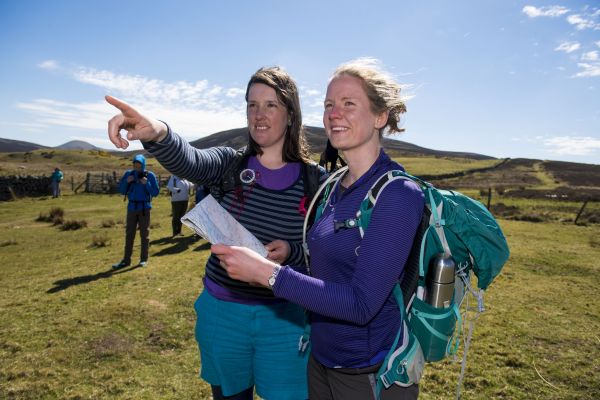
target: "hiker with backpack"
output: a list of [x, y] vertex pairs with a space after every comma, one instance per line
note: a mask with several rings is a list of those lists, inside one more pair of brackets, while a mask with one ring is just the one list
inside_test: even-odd
[[401, 311], [392, 291], [402, 276], [424, 208], [424, 197], [420, 188], [409, 180], [394, 180], [381, 192], [372, 211], [368, 228], [362, 236], [358, 229], [356, 214], [372, 185], [388, 171], [404, 169], [390, 158], [380, 146], [383, 132], [401, 132], [400, 117], [405, 111], [405, 105], [400, 95], [400, 87], [370, 59], [358, 59], [342, 65], [334, 73], [327, 88], [323, 121], [327, 135], [333, 146], [342, 152], [348, 167], [347, 171], [331, 189], [320, 215], [308, 233], [307, 239], [310, 258], [310, 275], [303, 274], [289, 263], [279, 263], [266, 259], [246, 248], [213, 244], [212, 249], [231, 278], [271, 288], [275, 296], [298, 304], [310, 311], [310, 356], [308, 370], [309, 396], [311, 400], [332, 399], [413, 399], [418, 397], [418, 384], [411, 384], [406, 387], [394, 385], [381, 389], [377, 387], [377, 373], [394, 343], [394, 337], [402, 325]]
[[124, 249], [124, 255], [121, 261], [112, 265], [112, 269], [116, 270], [127, 267], [131, 264], [131, 260], [136, 232], [139, 228], [140, 234], [141, 248], [139, 266], [143, 267], [147, 266], [149, 253], [149, 234], [150, 220], [152, 205], [152, 198], [159, 194], [159, 186], [155, 175], [153, 172], [146, 169], [146, 158], [141, 154], [136, 154], [133, 159], [133, 169], [127, 170], [122, 177], [119, 183], [119, 192], [124, 196], [123, 201], [128, 200], [126, 220], [126, 235]]
[[[297, 85], [287, 73], [278, 67], [259, 69], [249, 80], [246, 91], [248, 134], [248, 143], [245, 149], [238, 151], [229, 147], [217, 147], [201, 150], [195, 148], [171, 130], [166, 123], [146, 117], [124, 102], [107, 95], [106, 100], [122, 112], [109, 121], [109, 137], [118, 148], [126, 148], [129, 143], [118, 133], [125, 128], [128, 140], [141, 140], [144, 146], [171, 173], [195, 183], [210, 186], [214, 198], [266, 246], [269, 260], [277, 264], [295, 265], [303, 271], [302, 228], [307, 207], [311, 197], [325, 178], [325, 171], [310, 160], [303, 126]], [[297, 342], [304, 329], [304, 309], [297, 305], [275, 297], [270, 289], [230, 278], [212, 253], [205, 267], [204, 289], [194, 304], [197, 315], [196, 334], [201, 356], [201, 377], [211, 384], [213, 399], [252, 400], [254, 388], [260, 397], [268, 400], [308, 398], [306, 378], [307, 354], [298, 352]]]

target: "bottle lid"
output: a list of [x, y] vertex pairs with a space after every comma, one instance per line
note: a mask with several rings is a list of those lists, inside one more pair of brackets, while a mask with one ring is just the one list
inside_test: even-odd
[[455, 262], [451, 255], [447, 255], [442, 253], [435, 256], [432, 260], [428, 273], [428, 279], [434, 282], [442, 284], [453, 283], [455, 279]]

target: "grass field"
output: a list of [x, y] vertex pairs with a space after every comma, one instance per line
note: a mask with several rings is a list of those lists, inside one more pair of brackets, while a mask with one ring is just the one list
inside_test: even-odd
[[[0, 253], [2, 257], [0, 304], [0, 399], [210, 399], [209, 387], [197, 378], [199, 359], [193, 332], [195, 316], [192, 304], [202, 288], [201, 281], [208, 245], [189, 236], [176, 240], [167, 239], [171, 233], [169, 197], [162, 195], [154, 202], [149, 266], [145, 268], [132, 267], [114, 273], [109, 266], [122, 257], [125, 205], [121, 195], [66, 195], [60, 199], [39, 198], [0, 203]], [[534, 223], [500, 220], [512, 250], [511, 259], [486, 294], [486, 311], [478, 320], [474, 331], [462, 393], [464, 399], [600, 399], [600, 303], [598, 292], [600, 281], [600, 225], [579, 226], [558, 222]], [[427, 366], [421, 389], [421, 399], [447, 399], [454, 398], [460, 365], [449, 360]], [[65, 211], [64, 220], [86, 221], [87, 228], [64, 232], [50, 223], [35, 221], [41, 213], [48, 213], [54, 207], [60, 207]], [[562, 205], [550, 202], [543, 206], [550, 211]], [[535, 204], [518, 203], [527, 213]], [[134, 260], [140, 249], [136, 240]], [[107, 246], [94, 247], [93, 242]]]

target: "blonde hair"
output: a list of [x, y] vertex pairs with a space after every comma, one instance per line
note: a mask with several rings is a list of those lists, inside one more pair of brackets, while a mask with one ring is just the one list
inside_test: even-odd
[[388, 113], [386, 125], [379, 129], [380, 137], [387, 128], [387, 133], [399, 133], [405, 131], [400, 126], [400, 115], [406, 112], [406, 106], [400, 94], [402, 88], [395, 81], [388, 72], [382, 69], [380, 60], [364, 57], [355, 59], [341, 65], [335, 70], [330, 79], [331, 81], [344, 75], [348, 75], [360, 79], [369, 100], [371, 112], [377, 115], [383, 113]]

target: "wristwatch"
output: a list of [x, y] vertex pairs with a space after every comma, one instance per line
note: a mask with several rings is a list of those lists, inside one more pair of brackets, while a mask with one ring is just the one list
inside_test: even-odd
[[276, 279], [282, 267], [280, 267], [282, 266], [278, 264], [274, 266], [273, 269], [272, 273], [268, 280], [268, 284], [271, 289], [272, 289], [276, 281]]

